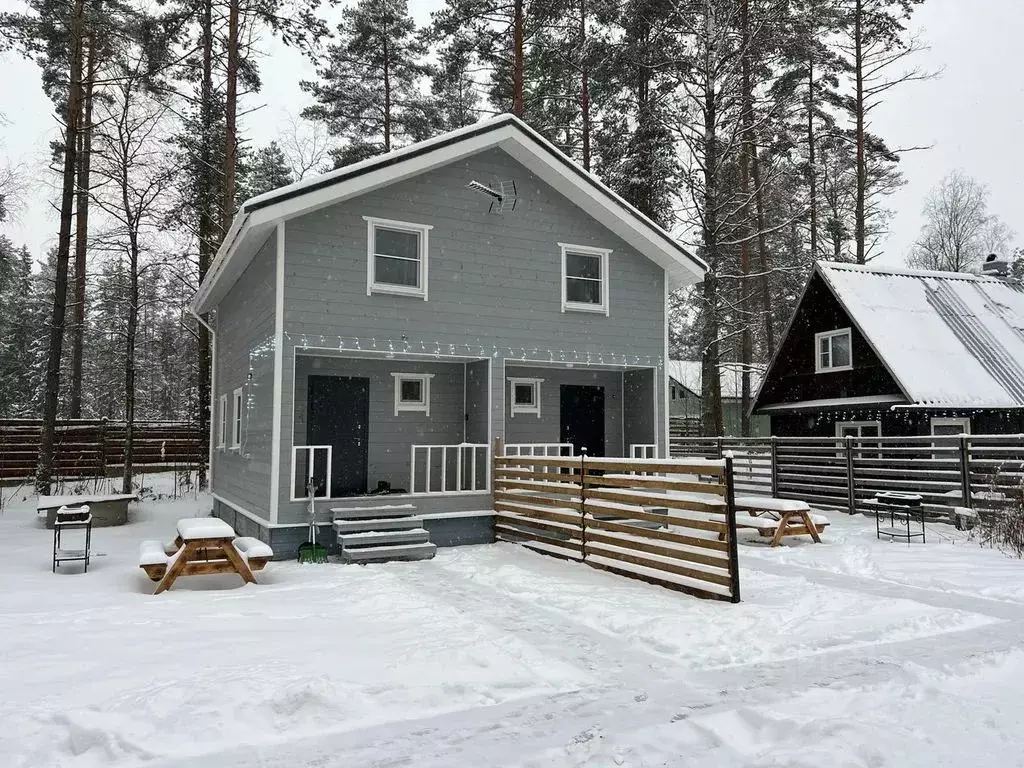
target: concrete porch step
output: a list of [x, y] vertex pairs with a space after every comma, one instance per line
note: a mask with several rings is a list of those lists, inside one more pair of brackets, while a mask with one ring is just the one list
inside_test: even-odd
[[368, 504], [364, 506], [330, 508], [335, 520], [352, 520], [405, 517], [415, 512], [416, 508], [413, 504], [398, 504], [394, 505], [382, 504]]
[[394, 545], [427, 543], [429, 539], [429, 532], [421, 527], [407, 530], [389, 531], [370, 531], [350, 533], [339, 533], [337, 537], [338, 544], [343, 548], [349, 550], [357, 548], [380, 545]]
[[389, 531], [402, 531], [423, 528], [423, 518], [419, 516], [409, 516], [407, 517], [381, 518], [371, 518], [350, 520], [334, 519], [333, 528], [338, 535], [353, 533]]
[[353, 549], [345, 548], [341, 550], [340, 558], [342, 562], [376, 562], [398, 560], [424, 560], [433, 558], [436, 551], [436, 546], [430, 542], [417, 544], [386, 546], [362, 547]]

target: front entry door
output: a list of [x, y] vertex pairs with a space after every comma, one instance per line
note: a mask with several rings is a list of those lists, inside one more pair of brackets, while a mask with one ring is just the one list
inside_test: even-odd
[[336, 497], [365, 493], [367, 489], [369, 378], [330, 376], [310, 376], [308, 380], [307, 445], [332, 445], [332, 495]]
[[598, 386], [560, 385], [560, 420], [561, 442], [574, 445], [574, 452], [578, 454], [586, 447], [588, 455], [600, 457], [605, 455], [605, 407], [604, 388]]

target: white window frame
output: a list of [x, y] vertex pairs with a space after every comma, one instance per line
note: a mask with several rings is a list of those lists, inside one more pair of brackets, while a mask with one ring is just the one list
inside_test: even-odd
[[[932, 417], [930, 420], [930, 432], [931, 436], [937, 436], [934, 430], [936, 426], [946, 426], [957, 425], [963, 427], [962, 434], [971, 435], [970, 417]], [[942, 435], [942, 437], [948, 437], [951, 435]]]
[[232, 438], [231, 449], [236, 450], [240, 449], [241, 434], [243, 391], [242, 386], [233, 390], [232, 401], [233, 405], [232, 434]]
[[[514, 418], [518, 414], [541, 416], [541, 385], [544, 379], [537, 378], [509, 377], [510, 389], [510, 417]], [[529, 386], [532, 392], [533, 404], [516, 404], [515, 391], [517, 386]]]
[[[429, 250], [429, 232], [433, 227], [429, 225], [420, 224], [376, 217], [362, 216], [367, 223], [367, 296], [377, 293], [421, 297], [425, 302], [428, 298]], [[378, 226], [391, 229], [416, 233], [419, 237], [419, 286], [406, 286], [377, 282], [375, 278], [375, 230]]]
[[[578, 311], [600, 313], [609, 316], [609, 273], [608, 269], [610, 249], [591, 247], [559, 242], [558, 244], [561, 250], [561, 312]], [[597, 304], [569, 301], [567, 297], [567, 254], [571, 252], [600, 257], [601, 281], [601, 303]]]
[[836, 437], [842, 439], [845, 437], [842, 433], [842, 428], [847, 427], [858, 427], [858, 433], [855, 437], [858, 439], [871, 439], [876, 436], [868, 436], [865, 438], [861, 433], [861, 428], [867, 426], [873, 426], [877, 428], [878, 432], [877, 438], [882, 436], [881, 420], [864, 420], [862, 421], [844, 421], [835, 423], [835, 427]]
[[227, 406], [227, 394], [221, 394], [219, 398], [219, 410], [218, 431], [217, 448], [224, 449], [226, 440], [228, 419]]
[[[391, 374], [394, 380], [394, 415], [398, 416], [401, 412], [420, 412], [430, 416], [430, 381], [435, 374], [395, 372]], [[402, 382], [411, 381], [420, 382], [422, 399], [414, 402], [402, 400], [401, 396]]]
[[[848, 371], [853, 369], [852, 331], [850, 327], [823, 332], [815, 333], [814, 349], [815, 373]], [[832, 366], [831, 363], [833, 354], [831, 339], [846, 336], [849, 341], [849, 351], [850, 363], [843, 366]], [[829, 341], [829, 359], [830, 365], [823, 366], [821, 360], [821, 342], [827, 338]]]

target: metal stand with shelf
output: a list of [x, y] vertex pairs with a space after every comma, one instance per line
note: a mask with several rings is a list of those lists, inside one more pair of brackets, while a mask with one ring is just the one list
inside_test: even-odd
[[[61, 506], [56, 512], [54, 525], [53, 552], [53, 562], [52, 569], [54, 573], [59, 565], [66, 562], [84, 562], [84, 572], [87, 572], [90, 558], [92, 518], [89, 505], [83, 505], [78, 507]], [[80, 530], [84, 531], [84, 548], [69, 548], [64, 545], [63, 538], [66, 532]]]
[[[924, 513], [921, 495], [896, 492], [878, 492], [869, 504], [876, 514], [876, 537], [888, 536], [891, 540], [900, 539], [910, 542], [919, 536], [924, 544], [926, 540]], [[883, 528], [883, 520], [887, 516], [889, 525]], [[916, 530], [912, 523], [919, 523], [920, 531]]]

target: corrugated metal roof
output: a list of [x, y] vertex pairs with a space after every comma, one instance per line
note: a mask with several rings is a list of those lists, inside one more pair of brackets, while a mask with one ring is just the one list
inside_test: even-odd
[[[698, 396], [702, 394], [702, 370], [700, 361], [680, 360], [669, 360], [667, 370], [670, 377]], [[741, 399], [742, 395], [742, 368], [739, 364], [729, 363], [724, 363], [719, 366], [722, 394], [723, 398]], [[763, 372], [759, 370], [752, 370], [750, 378], [751, 398], [755, 397], [761, 382]]]
[[997, 408], [1024, 407], [1024, 293], [1019, 287], [996, 278], [959, 273], [906, 270], [819, 261], [817, 268], [853, 320], [913, 403], [941, 407]]

